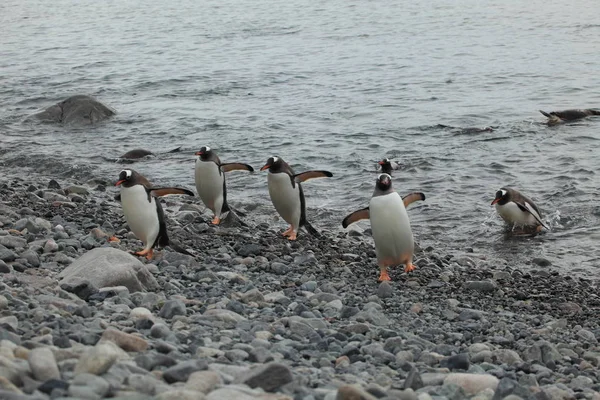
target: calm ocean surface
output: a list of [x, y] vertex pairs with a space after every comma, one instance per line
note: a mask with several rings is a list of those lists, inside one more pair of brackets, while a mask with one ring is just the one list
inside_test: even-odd
[[[113, 159], [134, 147], [163, 152], [182, 145], [182, 152], [141, 161], [131, 166], [156, 183], [193, 186], [194, 152], [204, 144], [216, 148], [222, 160], [248, 162], [258, 169], [270, 155], [280, 155], [298, 171], [315, 168], [332, 170], [334, 177], [305, 183], [309, 218], [317, 228], [337, 235], [344, 215], [368, 204], [375, 178], [375, 161], [386, 156], [401, 162], [402, 169], [394, 174], [394, 186], [401, 194], [416, 190], [426, 192], [427, 200], [409, 210], [416, 239], [423, 247], [432, 246], [444, 253], [460, 254], [470, 247], [492, 263], [520, 266], [538, 256], [551, 260], [554, 268], [590, 275], [600, 266], [600, 180], [599, 176], [600, 118], [550, 128], [544, 125], [545, 118], [536, 110], [600, 107], [600, 25], [596, 12], [598, 0], [576, 0], [567, 7], [559, 0], [446, 1], [406, 2], [338, 0], [326, 1], [155, 1], [3, 0], [0, 4], [0, 165], [4, 176], [72, 177], [82, 182], [94, 177], [115, 179], [122, 166]], [[69, 128], [23, 122], [25, 116], [74, 94], [90, 94], [119, 111], [111, 122], [85, 128]], [[536, 201], [552, 231], [534, 238], [505, 237], [500, 219], [489, 205], [497, 189], [510, 184]], [[228, 174], [231, 203], [247, 210], [250, 221], [270, 221], [284, 229], [283, 222], [273, 222], [274, 210], [268, 198], [265, 173], [238, 173]], [[494, 126], [494, 132], [464, 133], [458, 128]]]

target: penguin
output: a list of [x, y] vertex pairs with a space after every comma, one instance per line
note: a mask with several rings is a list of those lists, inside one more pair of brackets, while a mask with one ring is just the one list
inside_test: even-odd
[[406, 273], [413, 271], [416, 267], [412, 263], [414, 248], [414, 241], [410, 223], [406, 208], [410, 204], [419, 200], [425, 200], [425, 195], [417, 191], [402, 198], [392, 187], [392, 180], [389, 174], [382, 173], [378, 175], [374, 191], [368, 207], [356, 211], [343, 218], [342, 225], [345, 229], [351, 224], [363, 219], [370, 219], [372, 232], [372, 236], [374, 240], [378, 265], [380, 269], [379, 281], [387, 281], [391, 280], [387, 271], [390, 266], [404, 265]]
[[516, 227], [529, 228], [535, 228], [538, 233], [543, 227], [549, 230], [547, 225], [542, 220], [542, 215], [535, 203], [531, 200], [514, 189], [504, 187], [496, 192], [495, 198], [490, 205], [495, 205], [497, 213], [508, 223]]
[[130, 168], [121, 171], [115, 186], [121, 186], [121, 201], [124, 215], [129, 227], [136, 237], [142, 241], [145, 246], [143, 250], [133, 253], [140, 256], [145, 256], [147, 260], [153, 259], [153, 250], [154, 246], [166, 247], [169, 243], [163, 209], [157, 197], [174, 194], [182, 194], [194, 196], [194, 193], [187, 189], [170, 187], [158, 188], [153, 187], [145, 177]]
[[196, 159], [195, 168], [195, 183], [198, 195], [206, 206], [213, 212], [214, 216], [212, 224], [218, 225], [221, 221], [221, 215], [231, 210], [227, 202], [227, 194], [225, 176], [225, 172], [237, 170], [243, 170], [253, 172], [254, 170], [250, 165], [239, 163], [222, 163], [216, 153], [209, 146], [203, 146], [195, 155], [200, 156]]
[[550, 126], [559, 124], [565, 122], [573, 121], [585, 118], [589, 116], [600, 115], [600, 111], [591, 109], [568, 109], [570, 110], [557, 111], [548, 113], [541, 110], [538, 111], [548, 118], [547, 124]]
[[[118, 158], [116, 162], [127, 163], [131, 163], [135, 160], [141, 159], [146, 157], [156, 155], [153, 152], [145, 149], [134, 149], [125, 153]], [[180, 151], [181, 147], [182, 146], [175, 148], [164, 153], [176, 153]], [[161, 152], [157, 154], [162, 154]]]
[[391, 176], [393, 170], [396, 170], [400, 168], [400, 165], [397, 163], [388, 159], [389, 158], [385, 158], [378, 162], [378, 166], [377, 170], [381, 172], [381, 173], [385, 173]]
[[291, 226], [282, 234], [290, 240], [296, 240], [299, 227], [304, 226], [308, 232], [314, 236], [320, 236], [319, 232], [306, 220], [306, 207], [305, 198], [301, 183], [313, 178], [332, 177], [332, 172], [321, 170], [311, 170], [296, 174], [290, 166], [280, 157], [274, 156], [268, 159], [266, 163], [260, 170], [263, 171], [268, 169], [268, 188], [270, 197], [275, 208], [279, 214]]

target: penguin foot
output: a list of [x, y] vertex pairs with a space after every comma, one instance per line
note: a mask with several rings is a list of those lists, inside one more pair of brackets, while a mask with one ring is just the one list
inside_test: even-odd
[[404, 270], [405, 270], [406, 273], [408, 273], [415, 270], [417, 268], [411, 263], [406, 265]]
[[149, 249], [143, 249], [143, 250], [136, 252], [134, 252], [135, 255], [140, 256], [144, 256], [153, 250]]
[[215, 216], [211, 222], [214, 225], [219, 225], [221, 221], [221, 219], [220, 218]]
[[109, 237], [107, 240], [108, 242], [112, 242], [119, 243], [120, 241], [121, 240], [117, 238], [117, 237], [113, 235], [114, 236]]
[[387, 270], [381, 270], [380, 273], [380, 275], [378, 279], [379, 282], [386, 281], [391, 281], [391, 278], [390, 278], [388, 273]]
[[288, 240], [293, 241], [297, 239], [297, 233], [293, 231], [288, 235], [287, 234]]
[[153, 258], [153, 251], [151, 248], [145, 256], [145, 258], [149, 261], [151, 261]]
[[286, 236], [290, 236], [293, 232], [293, 228], [290, 224], [290, 226], [287, 230], [282, 233], [282, 235], [288, 237]]

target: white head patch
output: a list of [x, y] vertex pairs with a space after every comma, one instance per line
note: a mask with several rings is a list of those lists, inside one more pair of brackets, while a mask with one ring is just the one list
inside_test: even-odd
[[507, 192], [507, 191], [502, 189], [501, 191], [502, 195], [502, 197], [506, 196]]
[[211, 151], [211, 148], [209, 146], [205, 146], [205, 151], [207, 152]]
[[274, 156], [273, 157], [273, 163], [274, 163], [278, 162], [279, 158], [280, 157]]
[[132, 175], [132, 171], [130, 170], [124, 170], [122, 171], [121, 172], [121, 173], [125, 172], [126, 179], [129, 179]]

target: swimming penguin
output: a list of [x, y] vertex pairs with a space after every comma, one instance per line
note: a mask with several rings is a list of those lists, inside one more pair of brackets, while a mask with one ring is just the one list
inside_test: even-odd
[[[129, 163], [142, 158], [156, 154], [148, 150], [142, 149], [134, 149], [127, 152], [120, 156], [117, 160], [119, 162]], [[175, 153], [180, 151], [181, 146], [168, 151], [165, 153]]]
[[225, 172], [237, 170], [243, 170], [253, 172], [254, 170], [250, 165], [239, 163], [222, 163], [216, 153], [209, 146], [203, 146], [195, 155], [199, 156], [195, 164], [195, 183], [198, 194], [203, 202], [214, 214], [213, 224], [220, 224], [222, 214], [231, 210], [227, 202], [227, 194], [225, 178]]
[[182, 194], [194, 196], [193, 192], [187, 189], [170, 187], [164, 188], [153, 188], [147, 179], [137, 172], [131, 169], [127, 169], [120, 172], [119, 179], [114, 186], [121, 186], [121, 201], [124, 215], [129, 227], [136, 237], [144, 243], [144, 249], [133, 254], [144, 256], [150, 261], [153, 257], [153, 248], [156, 246], [164, 247], [169, 244], [162, 206], [156, 197], [174, 194]]
[[320, 236], [317, 230], [306, 220], [306, 208], [305, 199], [301, 183], [313, 178], [330, 177], [334, 176], [331, 172], [320, 170], [313, 170], [295, 174], [293, 170], [282, 158], [274, 156], [269, 158], [266, 163], [261, 169], [261, 171], [268, 169], [268, 186], [270, 197], [276, 210], [284, 220], [290, 224], [290, 227], [282, 234], [290, 240], [296, 240], [298, 230], [300, 226], [304, 226], [308, 232], [315, 236]]
[[378, 162], [378, 169], [376, 169], [382, 173], [385, 173], [391, 176], [393, 170], [396, 170], [400, 168], [400, 165], [397, 163], [388, 159], [389, 158], [385, 158]]
[[354, 212], [344, 218], [341, 225], [345, 228], [351, 224], [363, 219], [370, 219], [373, 239], [375, 244], [378, 265], [380, 269], [379, 281], [390, 281], [387, 271], [388, 266], [404, 265], [407, 273], [416, 269], [412, 262], [414, 247], [414, 241], [408, 215], [406, 209], [408, 205], [418, 200], [425, 200], [425, 194], [418, 192], [412, 193], [402, 198], [397, 192], [393, 190], [391, 176], [385, 173], [378, 176], [374, 192], [368, 207]]
[[590, 116], [596, 115], [600, 115], [600, 111], [591, 109], [568, 109], [570, 110], [558, 111], [549, 113], [539, 110], [542, 114], [548, 118], [547, 124], [551, 126], [566, 122], [578, 120]]
[[550, 229], [543, 223], [541, 213], [535, 203], [525, 196], [520, 193], [516, 190], [509, 188], [502, 188], [496, 192], [495, 198], [490, 205], [495, 205], [496, 210], [501, 217], [508, 223], [516, 227], [531, 228], [535, 228], [538, 232], [543, 228]]

